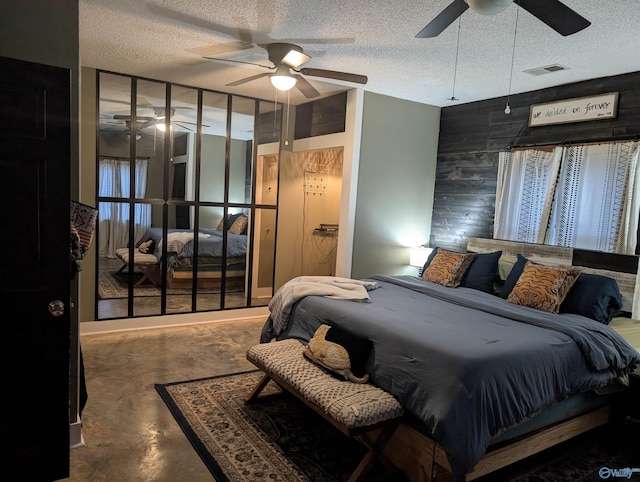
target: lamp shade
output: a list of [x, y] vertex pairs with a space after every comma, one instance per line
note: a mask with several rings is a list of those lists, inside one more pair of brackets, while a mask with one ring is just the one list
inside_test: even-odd
[[417, 267], [422, 268], [426, 262], [433, 249], [423, 246], [419, 246], [410, 248], [410, 256], [409, 265]]
[[512, 0], [467, 0], [469, 7], [475, 12], [484, 15], [494, 15], [499, 13], [505, 10], [512, 2]]
[[277, 89], [283, 91], [287, 91], [291, 89], [296, 85], [297, 79], [289, 75], [284, 75], [277, 73], [270, 76], [270, 80], [273, 86]]

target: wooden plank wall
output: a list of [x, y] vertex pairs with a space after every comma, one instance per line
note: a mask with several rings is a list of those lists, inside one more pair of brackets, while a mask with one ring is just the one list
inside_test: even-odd
[[[464, 251], [469, 236], [492, 238], [495, 198], [498, 152], [507, 150], [509, 146], [552, 144], [576, 141], [594, 141], [622, 137], [640, 137], [640, 71], [622, 75], [597, 79], [514, 95], [510, 96], [511, 115], [504, 114], [506, 97], [446, 107], [442, 109], [431, 232], [431, 241], [434, 246]], [[619, 92], [618, 115], [613, 119], [528, 128], [530, 105], [604, 93]]]
[[[345, 132], [347, 92], [343, 92], [331, 96], [301, 104], [295, 107], [295, 139], [299, 139], [336, 133]], [[281, 133], [283, 109], [286, 109], [286, 105], [282, 108], [277, 110], [274, 117], [273, 111], [260, 114], [258, 118], [258, 144], [270, 143], [280, 139]]]

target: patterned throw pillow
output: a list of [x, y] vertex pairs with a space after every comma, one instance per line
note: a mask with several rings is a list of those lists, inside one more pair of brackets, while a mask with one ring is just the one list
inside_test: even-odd
[[465, 254], [439, 249], [437, 253], [429, 265], [424, 271], [422, 277], [423, 280], [454, 288], [460, 285], [462, 278], [472, 262], [475, 254], [471, 253]]
[[561, 305], [569, 291], [576, 281], [580, 274], [580, 270], [569, 268], [540, 265], [527, 261], [521, 274], [513, 289], [507, 298], [508, 302], [552, 313], [558, 313]]
[[229, 233], [240, 235], [245, 233], [247, 228], [248, 222], [248, 218], [243, 215], [237, 217], [229, 229]]

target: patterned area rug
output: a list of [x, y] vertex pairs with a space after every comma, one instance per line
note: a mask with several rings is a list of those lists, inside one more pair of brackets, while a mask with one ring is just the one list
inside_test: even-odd
[[[346, 437], [288, 393], [266, 398], [245, 406], [244, 399], [262, 377], [262, 372], [251, 371], [239, 374], [155, 386], [189, 440], [217, 481], [345, 481], [367, 451], [360, 443]], [[272, 382], [264, 389], [263, 394], [280, 393], [280, 389]]]
[[[251, 405], [244, 405], [244, 399], [261, 377], [261, 372], [254, 371], [204, 379], [155, 386], [157, 390], [189, 440], [217, 481], [312, 481], [321, 482], [346, 481], [366, 450], [359, 443], [344, 436], [318, 415], [288, 393], [262, 399]], [[637, 422], [625, 421], [582, 435], [530, 458], [477, 480], [496, 482], [516, 481], [520, 482], [595, 481], [607, 479], [640, 481], [640, 455], [634, 442], [640, 434]], [[384, 466], [376, 466], [369, 474], [371, 480], [399, 482], [403, 479], [385, 472]], [[628, 477], [614, 477], [613, 470], [629, 470]], [[271, 381], [263, 393], [281, 392]], [[612, 470], [600, 475], [603, 468]]]
[[[115, 271], [99, 270], [98, 275], [98, 294], [101, 299], [119, 299], [128, 297], [128, 273], [116, 273]], [[160, 287], [148, 282], [139, 287], [134, 287], [134, 296], [149, 297], [158, 297], [162, 294]], [[174, 295], [190, 295], [193, 290], [184, 288], [167, 289], [167, 294]], [[220, 290], [216, 288], [200, 288], [197, 293], [220, 293]], [[135, 271], [134, 278], [136, 282], [142, 277], [142, 273]], [[243, 291], [240, 289], [233, 289], [227, 288], [226, 292], [234, 292]]]

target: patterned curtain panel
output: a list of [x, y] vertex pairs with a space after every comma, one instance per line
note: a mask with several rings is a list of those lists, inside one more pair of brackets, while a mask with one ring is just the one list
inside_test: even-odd
[[[128, 246], [129, 240], [129, 204], [125, 202], [99, 202], [99, 224], [100, 228], [99, 245], [99, 256], [113, 258], [117, 249]], [[99, 196], [121, 198], [126, 202], [130, 196], [130, 172], [128, 160], [112, 159], [100, 159], [99, 168]], [[144, 204], [136, 204], [134, 209], [135, 240], [137, 240], [151, 224], [151, 206]], [[138, 199], [144, 198], [146, 191], [148, 160], [136, 159], [135, 172], [134, 197]]]
[[638, 142], [591, 144], [564, 148], [562, 163], [546, 240], [547, 244], [630, 254], [635, 254], [639, 214], [638, 197]]
[[500, 154], [496, 198], [494, 238], [564, 246], [627, 254], [635, 254], [640, 213], [640, 142], [632, 141], [582, 145], [554, 148], [553, 152], [530, 149]]
[[535, 243], [543, 243], [544, 241], [555, 190], [555, 185], [560, 166], [562, 148], [555, 148], [551, 150], [541, 150], [537, 149], [517, 150], [506, 153], [500, 153], [498, 172], [494, 227], [494, 238]]

